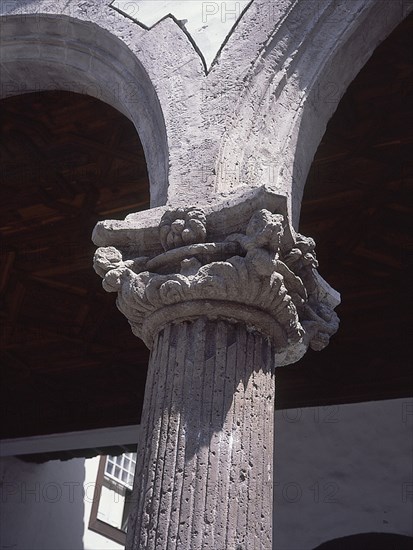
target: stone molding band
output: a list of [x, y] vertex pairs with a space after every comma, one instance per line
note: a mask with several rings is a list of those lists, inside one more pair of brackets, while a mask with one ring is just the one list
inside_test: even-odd
[[338, 294], [318, 275], [314, 241], [292, 231], [284, 214], [271, 212], [266, 209], [257, 209], [246, 222], [241, 232], [231, 233], [211, 242], [205, 242], [208, 237], [208, 217], [201, 208], [178, 209], [164, 212], [159, 224], [159, 253], [138, 256], [129, 243], [126, 248], [100, 247], [95, 254], [94, 263], [95, 270], [103, 279], [103, 286], [109, 292], [118, 292], [117, 305], [129, 320], [134, 334], [142, 339], [151, 348], [157, 332], [167, 324], [207, 317], [212, 320], [224, 319], [234, 323], [242, 323], [250, 329], [260, 332], [271, 340], [276, 350], [275, 365], [285, 365], [298, 361], [309, 346], [318, 351], [327, 345], [330, 337], [338, 329], [338, 318], [333, 308], [339, 303]]
[[149, 348], [152, 348], [153, 342], [158, 332], [170, 323], [177, 323], [185, 321], [194, 321], [205, 316], [208, 320], [225, 320], [231, 323], [244, 323], [248, 329], [260, 332], [274, 343], [276, 348], [283, 349], [287, 346], [288, 342], [284, 329], [269, 313], [251, 306], [228, 301], [210, 300], [190, 300], [183, 302], [165, 306], [161, 309], [156, 310], [145, 318], [143, 325], [138, 334]]

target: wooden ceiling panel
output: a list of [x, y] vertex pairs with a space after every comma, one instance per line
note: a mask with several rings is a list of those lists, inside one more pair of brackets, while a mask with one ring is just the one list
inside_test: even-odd
[[412, 193], [413, 181], [413, 114], [411, 94], [413, 90], [413, 16], [409, 16], [378, 49], [347, 90], [328, 126], [315, 158], [306, 184], [301, 213], [300, 231], [315, 238], [321, 274], [342, 295], [342, 304], [336, 309], [341, 320], [339, 331], [321, 354], [310, 351], [298, 364], [278, 370], [277, 391], [278, 408], [411, 396], [413, 391], [410, 332], [412, 327], [411, 254], [413, 247], [412, 223], [413, 217]]
[[[18, 96], [2, 101], [1, 177], [0, 196], [1, 211], [0, 232], [2, 239], [1, 270], [2, 363], [2, 437], [17, 437], [138, 422], [141, 406], [135, 398], [143, 395], [148, 352], [131, 332], [128, 323], [116, 309], [114, 295], [108, 295], [102, 288], [100, 278], [93, 272], [92, 261], [95, 248], [91, 240], [92, 229], [98, 220], [107, 217], [123, 219], [130, 211], [149, 208], [149, 187], [143, 151], [134, 127], [125, 117], [107, 105], [89, 97], [63, 92], [48, 92]], [[129, 380], [125, 385], [126, 372]]]

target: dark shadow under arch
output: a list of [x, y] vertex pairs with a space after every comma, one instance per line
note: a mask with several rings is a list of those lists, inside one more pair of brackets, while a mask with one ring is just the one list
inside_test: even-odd
[[306, 184], [301, 213], [300, 232], [315, 238], [321, 275], [342, 294], [342, 303], [337, 310], [342, 324], [326, 349], [319, 353], [311, 351], [296, 365], [277, 370], [277, 408], [324, 405], [406, 397], [411, 396], [413, 387], [410, 343], [412, 288], [409, 279], [413, 246], [412, 228], [413, 210], [411, 201], [413, 184], [413, 160], [411, 154], [411, 144], [413, 140], [413, 120], [411, 102], [413, 67], [413, 16], [409, 15], [380, 46], [346, 92], [329, 124], [315, 156]]
[[149, 185], [144, 154], [134, 126], [126, 117], [105, 103], [90, 97], [73, 93], [55, 91], [14, 96], [1, 101], [2, 116], [0, 208], [1, 272], [0, 314], [2, 318], [1, 371], [2, 438], [22, 437], [125, 425], [138, 423], [143, 396], [148, 356], [147, 348], [132, 334], [126, 319], [115, 308], [115, 297], [102, 290], [100, 278], [93, 271], [92, 263], [95, 247], [90, 239], [96, 221], [107, 218], [123, 219], [128, 213], [149, 207]]
[[413, 546], [413, 537], [390, 533], [363, 533], [339, 538], [323, 543], [315, 548], [314, 550], [410, 550]]

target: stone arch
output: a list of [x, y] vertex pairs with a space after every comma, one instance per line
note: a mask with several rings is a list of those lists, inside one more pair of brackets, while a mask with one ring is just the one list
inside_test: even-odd
[[168, 151], [165, 126], [161, 107], [152, 82], [139, 60], [119, 38], [95, 24], [64, 15], [20, 14], [1, 17], [2, 39], [2, 52], [1, 67], [3, 78], [0, 93], [0, 98], [36, 91], [58, 90], [75, 92], [92, 96], [116, 108], [133, 122], [143, 145], [149, 174], [152, 207], [166, 203], [168, 171]]
[[328, 122], [336, 110], [340, 101], [350, 85], [367, 63], [378, 47], [390, 34], [409, 15], [405, 5], [399, 2], [390, 3], [376, 2], [357, 18], [354, 25], [350, 25], [349, 32], [343, 32], [345, 27], [341, 25], [340, 39], [334, 46], [329, 57], [325, 62], [309, 90], [309, 97], [303, 106], [301, 117], [294, 125], [293, 135], [296, 135], [294, 151], [294, 163], [291, 177], [292, 187], [292, 220], [294, 225], [298, 225], [301, 203], [307, 176], [314, 156], [320, 143]]
[[[237, 107], [237, 121], [223, 138], [218, 158], [218, 179], [223, 182], [219, 189], [224, 192], [241, 184], [256, 187], [263, 185], [289, 197], [289, 209], [293, 225], [298, 227], [301, 199], [307, 174], [327, 124], [348, 86], [373, 53], [378, 45], [412, 10], [402, 2], [368, 2], [357, 0], [349, 3], [327, 0], [321, 3], [299, 2], [286, 3], [282, 13], [277, 14], [277, 19], [266, 24], [267, 35], [248, 74], [243, 79], [246, 84]], [[256, 30], [251, 21], [251, 36], [247, 34], [244, 43], [254, 47], [254, 34]], [[223, 178], [219, 171], [237, 175], [238, 181]], [[256, 4], [264, 10], [261, 15], [259, 9], [255, 16], [265, 21], [265, 4]], [[237, 38], [237, 32], [245, 31], [241, 26], [228, 43], [233, 43]], [[253, 6], [245, 17], [253, 16]]]

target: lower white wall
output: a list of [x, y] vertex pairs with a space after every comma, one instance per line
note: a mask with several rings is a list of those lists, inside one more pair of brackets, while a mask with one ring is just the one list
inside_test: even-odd
[[399, 399], [324, 407], [277, 411], [275, 415], [275, 470], [274, 549], [279, 550], [311, 550], [323, 542], [347, 535], [365, 532], [395, 533], [413, 536], [413, 519], [412, 498], [413, 490], [412, 463], [413, 441], [412, 433], [413, 419], [413, 400]]
[[84, 519], [83, 486], [85, 475], [84, 459], [74, 459], [66, 462], [52, 461], [42, 464], [27, 463], [12, 457], [0, 459], [0, 474], [2, 481], [0, 517], [1, 528], [0, 533], [0, 548], [18, 550], [74, 550], [83, 549]]
[[[275, 415], [275, 470], [274, 549], [279, 550], [311, 550], [323, 542], [347, 535], [365, 532], [395, 533], [413, 536], [412, 511], [412, 449], [413, 401], [405, 399], [342, 405], [338, 406], [277, 411]], [[120, 550], [123, 546], [87, 529], [99, 461], [97, 457], [89, 460], [75, 459], [66, 462], [54, 461], [39, 465], [26, 463], [14, 458], [5, 458], [0, 461], [0, 472], [2, 480], [0, 548], [18, 550]]]
[[88, 529], [100, 456], [90, 459], [75, 459], [67, 461], [52, 461], [42, 464], [27, 463], [13, 457], [0, 459], [0, 476], [2, 480], [0, 501], [0, 548], [18, 550], [122, 550], [123, 546], [103, 536]]
[[85, 488], [84, 511], [84, 518], [85, 526], [82, 550], [122, 550], [124, 547], [118, 543], [107, 538], [98, 533], [91, 531], [88, 527], [94, 493], [94, 489], [99, 465], [100, 457], [99, 456], [85, 460]]

